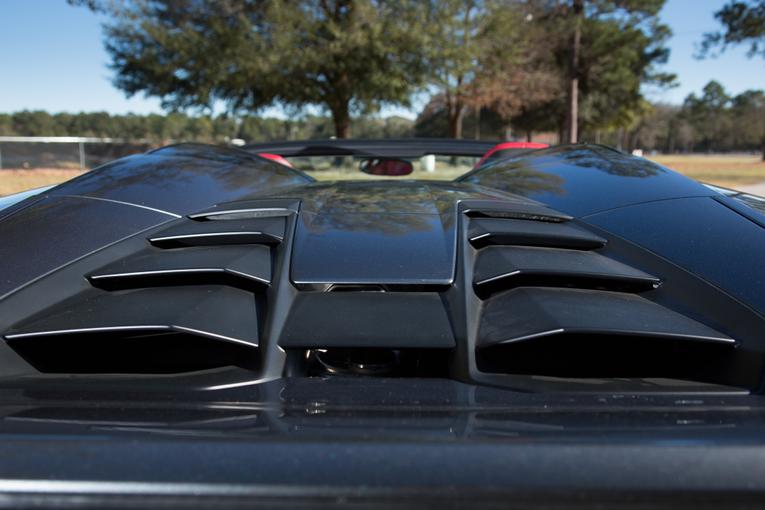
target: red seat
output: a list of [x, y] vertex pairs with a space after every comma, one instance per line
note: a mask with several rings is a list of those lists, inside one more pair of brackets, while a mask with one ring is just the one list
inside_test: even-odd
[[544, 143], [530, 142], [503, 142], [496, 145], [486, 152], [479, 161], [475, 164], [473, 168], [478, 168], [486, 164], [489, 160], [493, 160], [510, 155], [509, 153], [524, 149], [540, 149], [549, 147], [549, 145]]
[[271, 160], [291, 168], [293, 168], [293, 166], [290, 162], [280, 155], [268, 153], [258, 153], [258, 156]]

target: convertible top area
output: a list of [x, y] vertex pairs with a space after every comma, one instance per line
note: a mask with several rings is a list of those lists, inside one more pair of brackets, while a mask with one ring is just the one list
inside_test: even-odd
[[474, 140], [458, 140], [435, 138], [401, 138], [380, 140], [370, 139], [346, 139], [312, 140], [254, 144], [247, 145], [243, 149], [253, 153], [272, 153], [287, 157], [296, 156], [347, 155], [351, 156], [416, 158], [431, 154], [480, 157], [493, 148], [497, 143]]
[[[506, 498], [569, 505], [581, 500], [607, 502], [621, 491], [638, 504], [646, 494], [681, 492], [693, 506], [753, 490], [762, 495], [763, 364], [765, 360], [765, 299], [760, 258], [765, 249], [765, 216], [735, 195], [722, 194], [651, 162], [594, 144], [519, 151], [449, 182], [405, 180], [322, 182], [255, 153], [415, 157], [419, 154], [484, 154], [480, 143], [416, 140], [304, 142], [251, 146], [247, 151], [183, 144], [119, 160], [0, 210], [0, 439], [0, 457], [20, 460], [0, 465], [0, 488], [24, 500], [35, 493], [25, 481], [42, 478], [62, 481], [43, 490], [90, 492], [94, 506], [108, 502], [113, 480], [137, 480], [134, 502], [162, 501], [194, 491], [208, 504], [218, 494], [234, 507], [253, 498], [349, 498], [358, 503], [392, 503], [407, 494], [442, 502], [445, 485], [462, 498], [477, 491], [490, 503]], [[630, 459], [630, 469], [616, 472], [602, 459]], [[96, 461], [73, 467], [84, 450]], [[104, 434], [120, 454], [105, 455]], [[687, 473], [685, 477], [666, 477], [667, 468]]]

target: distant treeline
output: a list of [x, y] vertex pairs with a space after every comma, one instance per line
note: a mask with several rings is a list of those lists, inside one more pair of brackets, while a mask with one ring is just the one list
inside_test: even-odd
[[[180, 113], [138, 115], [134, 114], [112, 115], [105, 112], [52, 114], [44, 111], [25, 111], [6, 114], [0, 113], [0, 136], [75, 136], [115, 138], [158, 145], [174, 141], [195, 141], [209, 143], [224, 143], [236, 138], [250, 142], [293, 139], [309, 139], [328, 138], [335, 133], [331, 118], [320, 116], [304, 116], [296, 120], [267, 118], [250, 115], [235, 118], [227, 116], [192, 116]], [[359, 118], [354, 121], [353, 128], [358, 137], [384, 138], [413, 136], [414, 121], [399, 117], [390, 117], [385, 119], [371, 118]]]
[[[681, 105], [653, 104], [646, 102], [628, 125], [609, 129], [585, 129], [580, 137], [582, 141], [603, 143], [628, 150], [639, 149], [668, 153], [677, 152], [706, 152], [761, 151], [765, 142], [765, 91], [751, 90], [731, 97], [717, 81], [712, 81], [698, 94], [690, 94]], [[23, 111], [9, 114], [0, 114], [0, 135], [31, 136], [87, 136], [117, 138], [159, 145], [173, 141], [196, 141], [210, 143], [224, 143], [234, 139], [242, 139], [248, 143], [263, 141], [330, 138], [334, 133], [333, 120], [328, 116], [304, 116], [294, 119], [265, 118], [251, 115], [234, 118], [226, 116], [191, 116], [181, 113], [138, 115], [111, 115], [104, 112], [71, 114], [67, 113], [52, 114], [42, 111]], [[445, 137], [449, 132], [449, 121], [446, 109], [436, 96], [425, 108], [415, 121], [400, 117], [358, 117], [352, 120], [351, 133], [354, 138]], [[508, 125], [490, 109], [484, 108], [477, 112], [472, 110], [462, 119], [463, 137], [490, 140], [539, 138], [540, 133], [523, 132]], [[555, 134], [550, 133], [546, 140], [555, 139]]]
[[[647, 104], [645, 110], [638, 115], [627, 129], [616, 130], [600, 135], [600, 141], [629, 149], [638, 148], [668, 153], [681, 152], [706, 152], [765, 151], [765, 92], [761, 90], [748, 90], [732, 97], [717, 81], [710, 81], [699, 94], [690, 94], [681, 106], [661, 104]], [[583, 139], [588, 141], [598, 138], [598, 133], [586, 133]]]

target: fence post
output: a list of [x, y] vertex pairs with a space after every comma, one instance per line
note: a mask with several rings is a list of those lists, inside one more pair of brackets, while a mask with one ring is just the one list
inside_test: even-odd
[[79, 152], [80, 170], [84, 170], [85, 166], [84, 142], [80, 141], [78, 143], [79, 148]]

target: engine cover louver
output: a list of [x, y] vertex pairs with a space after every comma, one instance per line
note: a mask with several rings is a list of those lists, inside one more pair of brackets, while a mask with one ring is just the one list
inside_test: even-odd
[[188, 248], [160, 253], [149, 249], [101, 268], [87, 277], [94, 286], [108, 290], [159, 286], [210, 283], [214, 283], [256, 289], [269, 286], [271, 276], [271, 256], [268, 246], [225, 246]]
[[601, 335], [655, 337], [734, 345], [734, 340], [704, 325], [638, 296], [624, 293], [585, 290], [525, 287], [507, 292], [488, 301], [483, 311], [481, 327], [478, 334], [477, 347], [482, 348], [494, 345], [525, 341], [544, 336], [566, 333]]
[[[259, 337], [266, 307], [264, 292], [271, 283], [274, 259], [272, 249], [283, 241], [289, 216], [273, 215], [274, 201], [238, 203], [235, 210], [217, 209], [179, 220], [148, 235], [138, 249], [131, 249], [120, 258], [85, 275], [92, 287], [70, 297], [16, 325], [4, 335], [10, 346], [41, 371], [94, 373], [109, 372], [161, 373], [212, 368], [224, 364], [251, 367], [258, 356]], [[186, 341], [190, 351], [177, 354], [188, 362], [171, 363], [165, 357]], [[295, 203], [282, 201], [279, 211], [294, 211]], [[121, 356], [110, 356], [107, 345], [112, 345]], [[73, 355], [63, 356], [61, 347], [68, 346]], [[90, 363], [82, 362], [93, 357], [102, 361]], [[143, 364], [125, 362], [143, 358]]]
[[592, 249], [601, 248], [606, 245], [606, 240], [586, 230], [568, 223], [559, 222], [555, 223], [532, 221], [520, 219], [477, 218], [471, 219], [468, 237], [472, 245], [478, 249], [490, 245], [542, 246], [563, 248], [582, 249]]
[[195, 221], [186, 222], [166, 231], [160, 232], [148, 239], [153, 246], [161, 248], [177, 248], [195, 246], [214, 246], [252, 244], [274, 245], [282, 242], [285, 228], [285, 218], [266, 218], [245, 220]]
[[762, 355], [748, 355], [738, 350], [736, 341], [727, 335], [641, 295], [654, 293], [665, 284], [662, 279], [614, 258], [621, 245], [614, 247], [603, 237], [570, 218], [545, 209], [533, 208], [526, 214], [515, 204], [507, 205], [507, 212], [502, 212], [503, 204], [469, 203], [462, 206], [464, 231], [463, 264], [477, 299], [466, 301], [466, 317], [475, 317], [475, 329], [467, 329], [466, 338], [470, 351], [465, 353], [464, 363], [475, 363], [471, 377], [522, 387], [537, 387], [518, 376], [564, 378], [554, 387], [565, 388], [575, 380], [606, 378], [666, 378], [718, 384], [751, 385], [760, 377], [751, 367], [761, 365]]
[[597, 289], [637, 290], [648, 290], [656, 287], [661, 283], [658, 278], [596, 253], [590, 252], [549, 248], [492, 246], [485, 248], [479, 255], [476, 262], [474, 286], [478, 295], [485, 296], [504, 290], [519, 286], [538, 285], [560, 287], [577, 287]]
[[258, 347], [257, 308], [250, 292], [238, 289], [225, 287], [202, 285], [132, 290], [105, 296], [97, 291], [72, 298], [45, 312], [43, 317], [23, 322], [4, 336], [8, 339], [16, 340], [45, 336], [62, 336], [84, 332], [100, 332], [105, 333], [141, 331], [159, 332], [164, 331], [183, 332], [226, 341], [242, 343]]
[[[305, 211], [297, 198], [265, 198], [226, 204], [174, 220], [80, 260], [38, 285], [51, 292], [36, 309], [31, 289], [21, 300], [32, 311], [11, 324], [0, 323], [8, 347], [40, 372], [67, 374], [185, 374], [234, 367], [249, 381], [311, 371], [338, 360], [366, 374], [375, 373], [363, 360], [405, 363], [406, 370], [387, 372], [416, 377], [439, 376], [535, 391], [579, 390], [593, 378], [620, 380], [658, 377], [690, 384], [730, 385], [750, 389], [758, 386], [763, 354], [719, 325], [723, 310], [734, 310], [745, 323], [747, 313], [716, 292], [720, 314], [686, 306], [688, 295], [705, 284], [619, 239], [558, 211], [518, 198], [476, 200], [438, 192], [438, 184], [431, 187], [432, 203], [419, 203], [414, 210], [399, 196], [393, 213], [353, 195], [356, 189], [312, 188], [317, 194]], [[424, 184], [411, 184], [404, 192], [419, 195]], [[392, 255], [400, 243], [416, 240]]]

